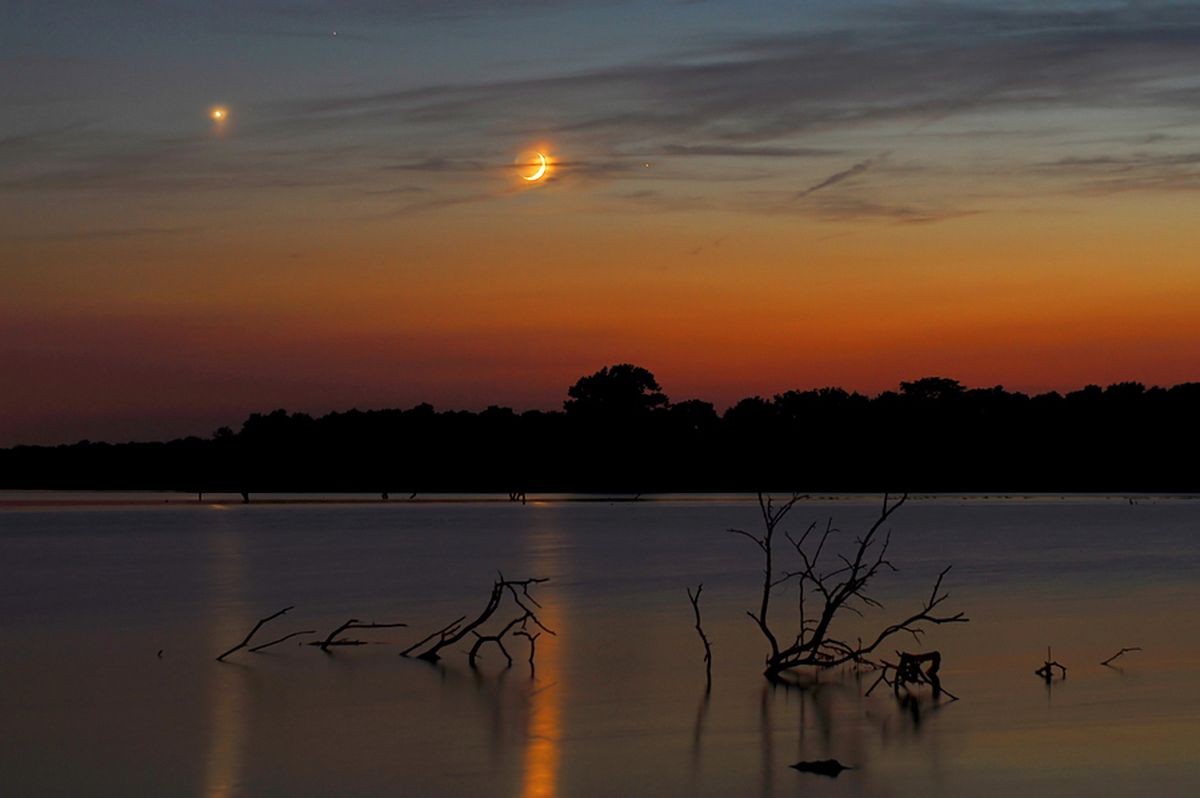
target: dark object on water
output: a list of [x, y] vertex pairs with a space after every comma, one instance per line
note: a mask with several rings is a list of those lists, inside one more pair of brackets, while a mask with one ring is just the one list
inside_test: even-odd
[[1052, 682], [1053, 678], [1053, 668], [1058, 668], [1061, 672], [1061, 678], [1065, 679], [1067, 675], [1067, 668], [1051, 658], [1051, 650], [1048, 646], [1047, 653], [1047, 657], [1042, 667], [1036, 670], [1035, 674], [1043, 678], [1048, 684]]
[[157, 658], [162, 659], [163, 655], [163, 649], [159, 649], [156, 654]]
[[[938, 675], [941, 659], [940, 651], [936, 651], [914, 654], [905, 652], [900, 654], [894, 686], [894, 691], [898, 694], [901, 687], [910, 684], [917, 684], [928, 683], [932, 688], [934, 698], [940, 697], [942, 689]], [[921, 665], [924, 661], [930, 663], [927, 669], [922, 670]]]
[[[891, 686], [898, 697], [902, 687], [911, 695], [914, 686], [927, 683], [931, 686], [934, 698], [938, 699], [944, 694], [952, 700], [958, 700], [957, 696], [947, 690], [942, 685], [938, 674], [942, 657], [939, 651], [919, 653], [898, 652], [899, 663], [892, 663], [881, 659], [883, 667], [878, 678], [866, 692], [868, 697], [881, 681]], [[890, 669], [895, 675], [890, 682], [887, 676]], [[926, 669], [921, 667], [923, 663], [929, 663]]]
[[827, 776], [833, 778], [837, 778], [843, 770], [853, 769], [843, 765], [835, 759], [829, 759], [825, 760], [801, 761], [788, 766], [801, 772], [804, 772]]

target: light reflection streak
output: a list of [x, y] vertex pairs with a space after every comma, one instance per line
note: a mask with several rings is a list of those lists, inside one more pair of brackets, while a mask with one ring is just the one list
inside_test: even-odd
[[[247, 693], [244, 668], [236, 663], [214, 663], [215, 669], [210, 682], [210, 738], [205, 770], [204, 795], [210, 798], [227, 798], [235, 793], [239, 777], [246, 732], [244, 718]], [[243, 621], [232, 609], [242, 604], [247, 579], [245, 555], [240, 534], [236, 528], [226, 525], [214, 536], [212, 583], [215, 614], [212, 624], [212, 650], [221, 650], [231, 637], [239, 633], [233, 628]]]
[[561, 715], [564, 687], [561, 655], [565, 649], [564, 606], [561, 593], [553, 588], [563, 573], [563, 532], [552, 517], [557, 514], [553, 507], [540, 507], [535, 514], [529, 541], [529, 574], [552, 578], [539, 615], [545, 625], [556, 632], [555, 637], [542, 633], [537, 642], [536, 671], [537, 682], [529, 697], [529, 703], [521, 798], [553, 798], [557, 795], [561, 740], [562, 736]]

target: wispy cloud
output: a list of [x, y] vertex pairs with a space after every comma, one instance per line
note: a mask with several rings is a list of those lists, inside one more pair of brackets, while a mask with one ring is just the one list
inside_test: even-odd
[[699, 51], [575, 73], [508, 81], [455, 84], [314, 99], [280, 106], [280, 113], [301, 116], [316, 114], [354, 115], [393, 109], [419, 119], [435, 118], [440, 111], [483, 114], [518, 128], [531, 103], [543, 110], [534, 121], [537, 129], [605, 132], [624, 138], [686, 134], [699, 142], [659, 146], [705, 147], [736, 142], [761, 143], [802, 131], [852, 127], [898, 120], [918, 121], [990, 109], [1168, 104], [1195, 111], [1200, 105], [1198, 91], [1162, 83], [1200, 68], [1200, 18], [1193, 4], [1163, 5], [1151, 3], [1116, 10], [1017, 12], [952, 5], [925, 5], [894, 11], [894, 24], [818, 33], [807, 32], [742, 38]]
[[797, 194], [798, 198], [806, 197], [818, 191], [848, 180], [868, 170], [878, 158], [871, 158], [859, 162], [848, 168], [833, 174], [814, 184]]
[[667, 144], [662, 146], [659, 152], [664, 155], [680, 156], [770, 158], [809, 158], [822, 157], [839, 154], [840, 150], [830, 148], [771, 146], [742, 146], [722, 144], [696, 145]]
[[1037, 168], [1038, 172], [1059, 180], [1068, 179], [1072, 192], [1087, 195], [1099, 195], [1137, 191], [1200, 191], [1200, 151], [1177, 152], [1137, 152], [1119, 155], [1109, 154], [1065, 157], [1052, 162], [1040, 164]]
[[[987, 140], [995, 153], [1032, 173], [1073, 170], [1084, 181], [1127, 179], [1128, 175], [1084, 174], [1086, 169], [1140, 172], [1145, 185], [1190, 184], [1186, 162], [1069, 163], [1070, 153], [1048, 167], [1043, 149], [1035, 159], [999, 139], [1039, 134], [1060, 141], [1083, 132], [1069, 120], [1072, 112], [1123, 114], [1130, 127], [1120, 135], [1153, 135], [1136, 126], [1165, 113], [1191, 120], [1200, 114], [1200, 88], [1190, 76], [1200, 74], [1200, 3], [1151, 2], [1099, 7], [1052, 4], [1015, 10], [1000, 4], [926, 3], [879, 6], [853, 23], [769, 34], [708, 37], [702, 43], [608, 65], [507, 78], [414, 83], [410, 76], [364, 90], [315, 92], [311, 97], [263, 103], [237, 129], [238, 144], [218, 152], [207, 139], [85, 140], [71, 132], [0, 141], [0, 154], [32, 153], [0, 188], [174, 190], [185, 188], [343, 186], [374, 195], [395, 189], [388, 176], [401, 172], [444, 174], [455, 179], [437, 192], [490, 193], [486, 181], [506, 166], [505, 154], [540, 136], [553, 139], [573, 156], [560, 164], [557, 180], [579, 186], [644, 179], [703, 182], [812, 179], [807, 159], [860, 158], [790, 196], [816, 214], [854, 212], [853, 208], [809, 201], [840, 185], [838, 193], [859, 192], [869, 171], [872, 186], [898, 176], [862, 154], [892, 148], [929, 175], [957, 156], [962, 170], [998, 181], [1014, 172], [971, 163], [970, 145]], [[327, 17], [343, 10], [351, 20], [431, 19], [492, 12], [476, 1], [386, 3], [381, 0], [346, 7], [320, 1], [274, 7], [256, 16], [288, 23], [247, 29], [317, 37]], [[924, 157], [907, 155], [922, 137], [955, 137], [944, 160], [939, 146], [928, 144]], [[865, 216], [876, 206], [913, 208], [855, 195]], [[523, 2], [513, 14], [552, 9], [550, 2]], [[939, 216], [918, 210], [877, 215], [926, 219]], [[961, 119], [959, 132], [929, 129]], [[738, 195], [730, 194], [708, 205], [738, 204]], [[642, 159], [655, 161], [653, 173], [641, 172]], [[665, 192], [656, 201], [687, 205]], [[677, 167], [660, 170], [660, 159]], [[429, 199], [454, 204], [450, 196]]]
[[823, 197], [812, 208], [813, 213], [820, 218], [829, 221], [887, 221], [905, 224], [927, 224], [976, 214], [979, 211], [962, 208], [926, 207], [918, 205], [889, 203], [854, 197]]

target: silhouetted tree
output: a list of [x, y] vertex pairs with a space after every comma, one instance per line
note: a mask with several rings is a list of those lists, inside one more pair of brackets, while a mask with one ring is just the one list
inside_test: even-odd
[[564, 402], [564, 409], [569, 415], [617, 419], [641, 416], [666, 405], [668, 400], [652, 373], [644, 368], [625, 363], [603, 368], [598, 372], [580, 379], [568, 389], [569, 399]]
[[900, 382], [901, 392], [906, 398], [938, 401], [960, 396], [964, 392], [964, 388], [957, 380], [939, 377], [928, 377], [910, 382]]
[[87, 441], [58, 446], [19, 446], [0, 450], [0, 488], [169, 489], [189, 492], [347, 491], [406, 495], [436, 491], [525, 492], [637, 492], [776, 489], [801, 484], [812, 490], [881, 491], [901, 468], [909, 487], [925, 491], [1197, 491], [1195, 470], [1177, 468], [1179, 458], [1200, 445], [1200, 383], [1185, 383], [1166, 389], [1131, 382], [1031, 397], [999, 386], [966, 389], [956, 380], [940, 377], [919, 378], [871, 398], [832, 387], [742, 399], [719, 415], [711, 404], [697, 399], [671, 404], [650, 370], [626, 363], [607, 367], [572, 384], [562, 411], [524, 411], [492, 406], [480, 413], [438, 410], [426, 403], [408, 409], [350, 410], [317, 417], [282, 410], [251, 414], [240, 428], [219, 428], [211, 437], [115, 444]]
[[712, 431], [718, 424], [720, 419], [714, 407], [711, 403], [696, 399], [692, 399], [670, 405], [667, 410], [671, 422], [675, 430], [683, 430], [694, 433], [702, 433]]

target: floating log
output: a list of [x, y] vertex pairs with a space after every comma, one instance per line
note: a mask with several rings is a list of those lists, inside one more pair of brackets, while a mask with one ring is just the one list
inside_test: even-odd
[[798, 771], [820, 775], [833, 778], [837, 778], [841, 772], [852, 768], [844, 765], [835, 759], [825, 759], [827, 760], [801, 761], [788, 766]]

